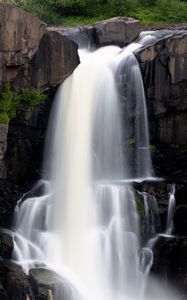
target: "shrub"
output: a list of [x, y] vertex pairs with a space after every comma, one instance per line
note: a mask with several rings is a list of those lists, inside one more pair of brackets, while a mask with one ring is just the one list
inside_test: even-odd
[[46, 95], [42, 94], [35, 90], [24, 90], [23, 92], [19, 93], [16, 92], [12, 90], [9, 82], [6, 82], [4, 88], [4, 89], [0, 97], [0, 123], [9, 123], [10, 120], [14, 117], [15, 117], [17, 111], [22, 108], [33, 107], [37, 106], [38, 104], [42, 102], [46, 99]]

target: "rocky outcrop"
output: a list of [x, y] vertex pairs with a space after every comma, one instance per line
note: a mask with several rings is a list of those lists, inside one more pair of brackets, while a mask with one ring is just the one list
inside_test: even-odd
[[46, 24], [41, 21], [37, 18], [23, 11], [14, 5], [4, 4], [1, 3], [0, 6], [0, 87], [2, 87], [4, 81], [12, 81], [20, 71], [26, 72], [28, 68], [28, 63], [35, 53], [36, 53], [39, 42], [42, 36], [46, 30]]
[[[166, 285], [171, 284], [177, 289], [180, 295], [187, 293], [187, 251], [187, 232], [186, 228], [187, 212], [187, 204], [186, 195], [187, 189], [185, 183], [179, 183], [175, 184], [175, 204], [173, 212], [174, 217], [173, 218], [171, 235], [166, 235], [166, 228], [170, 194], [172, 187], [171, 182], [163, 181], [154, 181], [134, 182], [133, 185], [137, 192], [147, 193], [155, 197], [158, 205], [159, 211], [160, 226], [156, 228], [157, 237], [152, 242], [153, 256], [154, 254], [153, 264], [151, 268], [151, 274], [155, 276]], [[144, 229], [145, 211], [141, 208], [144, 202], [141, 202], [141, 206], [138, 202], [136, 207], [140, 208], [141, 234], [144, 234]], [[142, 210], [143, 212], [143, 222], [141, 218]], [[142, 201], [142, 199], [138, 197], [138, 201]], [[158, 220], [157, 218], [156, 223], [157, 225]]]
[[151, 144], [154, 146], [153, 153], [153, 160], [157, 176], [171, 177], [175, 177], [175, 172], [183, 169], [179, 177], [181, 178], [186, 176], [187, 162], [186, 158], [187, 152], [187, 92], [186, 88], [187, 80], [187, 31], [165, 31], [163, 32], [158, 32], [158, 37], [156, 41], [136, 52], [136, 56], [140, 64], [145, 88], [150, 125]]
[[13, 247], [14, 247], [13, 243], [13, 239], [11, 233], [6, 230], [2, 230], [1, 228], [0, 233], [0, 257], [1, 257], [5, 259], [11, 259], [12, 255]]
[[[77, 50], [77, 45], [71, 41], [62, 37], [60, 34], [46, 32], [46, 24], [41, 21], [37, 18], [23, 11], [15, 5], [4, 4], [0, 4], [0, 91], [1, 91], [5, 82], [8, 81], [12, 83], [13, 88], [19, 91], [27, 88], [32, 89], [37, 89], [43, 92], [44, 91], [55, 86], [64, 80], [74, 69], [78, 65], [79, 61]], [[58, 61], [58, 68], [54, 62]]]
[[23, 272], [22, 267], [10, 261], [7, 261], [3, 260], [5, 261], [0, 261], [0, 288], [0, 294], [2, 290], [2, 293], [5, 299], [24, 300], [30, 300], [32, 299], [30, 286], [29, 281], [27, 275]]
[[180, 294], [186, 295], [187, 289], [187, 258], [186, 254], [187, 250], [187, 237], [169, 237], [161, 235], [158, 239], [154, 246], [154, 262], [152, 268], [152, 272], [162, 281], [166, 283], [166, 287], [168, 282], [173, 284]]
[[78, 64], [79, 60], [77, 52], [78, 47], [76, 43], [58, 33], [59, 32], [50, 31], [44, 34], [40, 42], [38, 50], [31, 62], [31, 86], [37, 89], [44, 91], [49, 88], [55, 87], [72, 73], [75, 68]]
[[34, 299], [37, 300], [60, 300], [67, 299], [67, 295], [73, 294], [74, 290], [70, 283], [68, 283], [59, 275], [53, 271], [46, 268], [42, 268], [30, 269], [28, 276], [23, 272], [22, 267], [10, 261], [5, 261], [0, 260], [0, 300], [30, 300]]
[[187, 68], [187, 32], [177, 33], [179, 32], [168, 32], [165, 36], [153, 44], [139, 51], [137, 55], [140, 65], [142, 71], [146, 94], [148, 102], [148, 106], [150, 119], [151, 138], [159, 140], [160, 142], [178, 144], [183, 144], [187, 143], [187, 94], [185, 86], [186, 86], [187, 74], [186, 70]]
[[60, 32], [64, 36], [66, 36], [76, 42], [81, 48], [86, 47], [91, 48], [104, 46], [109, 45], [115, 45], [123, 47], [129, 44], [136, 39], [141, 31], [140, 21], [132, 18], [122, 17], [115, 17], [110, 19], [95, 23], [94, 25], [88, 26], [81, 26], [77, 28], [49, 27], [48, 30], [54, 30]]
[[39, 268], [35, 269], [31, 269], [29, 272], [30, 277], [29, 278], [31, 285], [35, 295], [35, 299], [38, 300], [48, 300], [52, 299], [56, 300], [61, 299], [65, 299], [64, 295], [63, 294], [64, 292], [63, 287], [63, 283], [62, 279], [59, 275], [52, 271], [47, 269], [42, 268]]
[[102, 21], [95, 24], [96, 34], [99, 46], [111, 45], [111, 44], [120, 46], [122, 47], [128, 44], [129, 44], [137, 38], [141, 31], [141, 26], [139, 21], [132, 18], [122, 17], [116, 17], [111, 19]]

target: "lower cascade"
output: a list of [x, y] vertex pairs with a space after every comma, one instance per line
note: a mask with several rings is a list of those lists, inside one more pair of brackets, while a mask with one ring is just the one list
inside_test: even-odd
[[[157, 234], [155, 225], [158, 214], [155, 199], [151, 198], [146, 194], [142, 194], [146, 215], [145, 225], [151, 227], [150, 231], [146, 227], [143, 242], [140, 232], [140, 223], [135, 194], [131, 182], [153, 177], [149, 148], [148, 125], [144, 92], [139, 66], [132, 52], [153, 37], [145, 35], [141, 40], [123, 49], [113, 46], [105, 47], [93, 52], [85, 50], [80, 51], [81, 63], [74, 72], [59, 88], [51, 117], [45, 154], [44, 168], [47, 174], [32, 190], [19, 201], [15, 213], [14, 240], [14, 248], [13, 259], [23, 267], [25, 272], [29, 272], [30, 268], [43, 266], [54, 270], [62, 276], [62, 288], [67, 290], [64, 294], [59, 292], [51, 299], [62, 300], [78, 299], [101, 300], [134, 300], [173, 299], [168, 292], [163, 292], [154, 281], [149, 279], [149, 273], [153, 260], [153, 256], [149, 241]], [[171, 222], [169, 218], [168, 232], [170, 232]]]

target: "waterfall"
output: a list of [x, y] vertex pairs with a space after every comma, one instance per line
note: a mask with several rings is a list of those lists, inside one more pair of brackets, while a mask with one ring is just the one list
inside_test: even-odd
[[[81, 63], [69, 78], [62, 85], [59, 89], [52, 118], [54, 123], [49, 129], [52, 140], [45, 146], [51, 150], [46, 158], [46, 164], [51, 166], [47, 181], [43, 180], [38, 184], [43, 187], [40, 196], [34, 190], [25, 201], [21, 201], [17, 207], [15, 218], [15, 226], [14, 241], [15, 245], [13, 259], [24, 267], [26, 273], [32, 267], [44, 265], [54, 269], [65, 277], [67, 276], [75, 287], [80, 290], [80, 297], [86, 300], [120, 299], [127, 300], [141, 300], [145, 299], [147, 277], [152, 263], [152, 251], [148, 248], [141, 249], [139, 219], [134, 192], [131, 181], [141, 178], [145, 179], [152, 176], [146, 107], [143, 86], [139, 66], [132, 52], [143, 44], [142, 40], [124, 49], [112, 46], [102, 48], [93, 52], [81, 51]], [[148, 225], [152, 224], [154, 217], [151, 211], [147, 212]]]
[[171, 190], [169, 194], [168, 209], [167, 217], [166, 230], [166, 234], [170, 235], [172, 234], [173, 226], [173, 217], [176, 205], [175, 198], [175, 184], [172, 184], [171, 186]]

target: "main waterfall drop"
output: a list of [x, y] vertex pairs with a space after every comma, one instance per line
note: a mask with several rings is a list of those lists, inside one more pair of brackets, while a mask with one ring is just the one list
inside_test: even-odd
[[[137, 295], [141, 286], [141, 280], [138, 268], [138, 252], [140, 248], [138, 221], [138, 216], [132, 188], [124, 180], [130, 177], [129, 164], [124, 153], [125, 142], [122, 125], [122, 116], [120, 112], [120, 97], [115, 76], [119, 76], [121, 60], [126, 60], [124, 67], [130, 68], [127, 63], [132, 63], [131, 59], [127, 61], [127, 57], [132, 56], [133, 60], [133, 66], [132, 77], [127, 84], [131, 85], [130, 80], [141, 81], [141, 76], [137, 76], [138, 65], [132, 53], [123, 54], [121, 59], [121, 49], [113, 46], [100, 49], [93, 53], [85, 53], [81, 64], [69, 79], [67, 79], [62, 88], [62, 96], [58, 98], [59, 103], [57, 107], [56, 127], [53, 145], [53, 161], [57, 163], [53, 165], [51, 177], [55, 192], [55, 205], [54, 228], [59, 231], [63, 256], [62, 257], [63, 264], [88, 286], [90, 290], [96, 291], [97, 299], [102, 299], [106, 297], [112, 298], [113, 292], [116, 297], [124, 294]], [[127, 126], [125, 133], [126, 139], [133, 138], [138, 152], [140, 143], [149, 160], [148, 143], [148, 138], [145, 139], [146, 143], [142, 145], [141, 139], [148, 132], [144, 132], [141, 138], [138, 133], [139, 128], [132, 128], [135, 132], [132, 138], [130, 130], [131, 125], [124, 120]], [[151, 175], [151, 169], [145, 170], [145, 166], [140, 169], [139, 157], [135, 153], [137, 160], [134, 164], [134, 173], [138, 176]], [[130, 97], [129, 101], [133, 101], [133, 106], [145, 107], [143, 89], [138, 89], [139, 96], [137, 100]], [[145, 127], [144, 123], [137, 125]], [[140, 118], [136, 114], [134, 118]]]
[[[70, 281], [80, 293], [80, 298], [87, 300], [121, 299], [126, 300], [139, 300], [148, 299], [145, 295], [147, 277], [152, 261], [152, 250], [142, 246], [140, 237], [139, 218], [136, 206], [135, 196], [131, 183], [134, 180], [144, 179], [152, 176], [146, 108], [143, 86], [139, 66], [132, 51], [142, 44], [133, 44], [124, 50], [113, 46], [102, 48], [93, 52], [81, 51], [81, 63], [70, 77], [63, 83], [58, 92], [49, 128], [50, 141], [47, 142], [45, 164], [50, 166], [47, 178], [41, 182], [44, 191], [41, 196], [30, 196], [24, 201], [19, 203], [16, 213], [14, 241], [14, 259], [28, 271], [31, 267], [43, 264], [55, 270]], [[65, 300], [72, 299], [72, 292]], [[156, 299], [152, 295], [150, 299]]]

